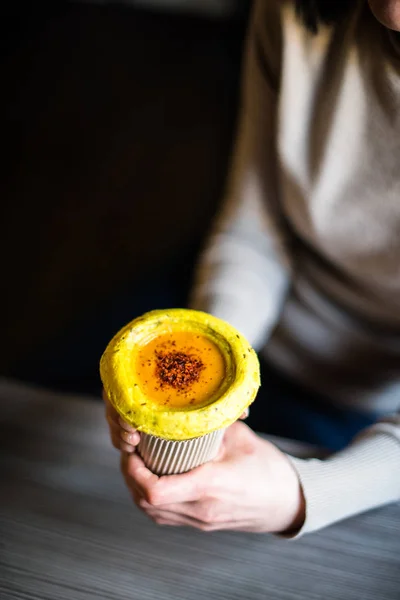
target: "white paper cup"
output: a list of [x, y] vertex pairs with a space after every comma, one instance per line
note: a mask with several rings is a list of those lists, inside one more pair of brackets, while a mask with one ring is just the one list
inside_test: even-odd
[[143, 433], [140, 434], [140, 442], [138, 446], [138, 451], [146, 466], [154, 473], [158, 475], [167, 475], [184, 473], [216, 458], [221, 445], [225, 429], [221, 429], [200, 437], [187, 440], [178, 441], [168, 440]]

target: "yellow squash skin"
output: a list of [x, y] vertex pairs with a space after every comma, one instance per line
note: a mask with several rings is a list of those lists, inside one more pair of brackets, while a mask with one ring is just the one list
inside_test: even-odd
[[[260, 385], [259, 365], [257, 356], [244, 337], [229, 324], [206, 313], [185, 309], [170, 309], [149, 312], [129, 323], [116, 334], [108, 345], [100, 361], [100, 373], [104, 388], [112, 404], [124, 420], [140, 431], [169, 440], [184, 440], [202, 436], [218, 429], [224, 428], [235, 422], [253, 401]], [[178, 408], [168, 408], [160, 406], [144, 395], [136, 379], [132, 366], [136, 354], [143, 345], [153, 338], [174, 331], [191, 331], [207, 337], [216, 344], [224, 357], [226, 365], [226, 376], [222, 385], [205, 406]]]

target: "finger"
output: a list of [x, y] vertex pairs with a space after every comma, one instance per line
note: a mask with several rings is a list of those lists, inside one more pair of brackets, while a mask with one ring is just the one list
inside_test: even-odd
[[154, 509], [145, 512], [153, 521], [160, 525], [175, 526], [185, 526], [208, 532], [222, 530], [255, 532], [259, 530], [255, 524], [249, 521], [227, 521], [220, 523], [208, 523], [183, 515], [179, 515], [160, 510]]
[[139, 490], [134, 487], [130, 487], [129, 490], [131, 494], [133, 500], [137, 507], [143, 512], [145, 512], [144, 508], [141, 506], [141, 502], [143, 498]]
[[161, 518], [160, 519], [156, 519], [151, 517], [149, 517], [153, 522], [160, 526], [167, 526], [165, 527], [172, 526], [177, 527], [181, 526], [185, 526], [183, 524], [179, 524], [168, 521], [170, 520], [165, 520]]
[[119, 414], [109, 400], [104, 389], [102, 394], [105, 405], [106, 413], [106, 418], [110, 425], [113, 423], [122, 428], [130, 433], [134, 433], [136, 430], [133, 426], [127, 423]]
[[[132, 497], [136, 505], [142, 510], [144, 510], [142, 506], [140, 505], [140, 501], [144, 499], [142, 491], [136, 485], [131, 479], [127, 478], [126, 479], [124, 476], [125, 482]], [[126, 454], [126, 456], [130, 456], [128, 455]]]
[[169, 511], [162, 508], [150, 506], [146, 501], [140, 500], [139, 505], [144, 512], [154, 521], [161, 524], [166, 524], [178, 526], [187, 526], [194, 527], [199, 529], [206, 524], [195, 518], [188, 516], [187, 515]]
[[111, 406], [112, 405], [106, 405], [105, 408], [105, 414], [107, 422], [111, 425], [113, 424], [120, 427], [119, 422], [118, 423], [119, 416], [116, 412]]
[[249, 412], [250, 412], [248, 407], [247, 407], [240, 417], [240, 420], [244, 420], [249, 417]]
[[106, 413], [106, 419], [109, 427], [110, 433], [110, 434], [113, 433], [117, 435], [119, 435], [121, 430], [121, 428], [119, 424], [108, 415]]
[[119, 450], [128, 454], [130, 454], [134, 453], [135, 449], [135, 447], [129, 444], [124, 442], [120, 437], [119, 434], [116, 434], [112, 433], [111, 436], [112, 445], [118, 450]]
[[130, 427], [128, 431], [122, 428], [119, 421], [114, 420], [112, 417], [107, 414], [106, 417], [110, 430], [110, 433], [116, 435], [120, 436], [123, 441], [134, 446], [139, 444], [140, 439], [140, 435], [135, 429]]
[[232, 483], [232, 479], [230, 476], [230, 467], [232, 463], [238, 460], [243, 460], [245, 456], [254, 452], [255, 445], [258, 441], [257, 435], [244, 423], [239, 420], [226, 429], [217, 455], [212, 462], [214, 469], [214, 478], [209, 482], [211, 494], [215, 494], [224, 489]]
[[136, 428], [124, 421], [122, 417], [119, 416], [118, 418], [118, 422], [121, 428], [130, 433], [133, 433], [137, 431]]
[[111, 433], [110, 438], [111, 436], [111, 442], [115, 449], [120, 450], [121, 440], [118, 434]]
[[132, 482], [135, 486], [151, 504], [160, 478], [148, 469], [141, 458], [137, 453], [128, 457], [127, 461], [123, 461], [121, 467], [126, 478]]
[[124, 452], [132, 453], [138, 444], [140, 440], [140, 436], [137, 432], [132, 434], [126, 432], [121, 429], [119, 425], [116, 424], [112, 421], [108, 421], [109, 425], [110, 435], [112, 444], [115, 448]]
[[125, 453], [121, 453], [120, 460], [120, 468], [125, 482], [135, 502], [139, 507], [139, 500], [143, 499], [143, 492], [132, 478], [128, 475], [127, 470], [128, 470], [127, 466], [130, 459], [130, 455]]
[[135, 451], [135, 447], [130, 445], [123, 442], [121, 442], [120, 445], [120, 450], [125, 453], [129, 454], [129, 455], [134, 453]]
[[206, 525], [191, 518], [184, 515], [177, 515], [174, 513], [170, 513], [166, 511], [149, 511], [145, 510], [144, 512], [156, 523], [160, 525], [175, 526], [185, 526], [198, 529], [202, 529]]
[[254, 447], [255, 442], [258, 440], [257, 435], [244, 423], [240, 421], [236, 421], [235, 423], [226, 429], [222, 442], [222, 452], [219, 453], [216, 463], [224, 462], [233, 456], [238, 456], [238, 452], [242, 456], [251, 452]]
[[123, 442], [130, 445], [134, 447], [138, 445], [140, 441], [140, 434], [136, 431], [135, 430], [132, 434], [124, 430], [120, 429], [119, 430], [119, 436]]
[[167, 504], [155, 507], [149, 504], [145, 499], [141, 499], [140, 504], [141, 508], [146, 511], [161, 511], [182, 516], [188, 517], [197, 521], [205, 523], [221, 523], [227, 521], [232, 521], [233, 516], [232, 511], [224, 513], [223, 508], [216, 500], [212, 499], [203, 500], [199, 502], [186, 502], [171, 504]]

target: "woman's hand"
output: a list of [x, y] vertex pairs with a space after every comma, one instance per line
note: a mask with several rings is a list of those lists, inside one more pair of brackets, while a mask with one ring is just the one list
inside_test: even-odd
[[137, 506], [157, 523], [164, 525], [189, 526], [206, 531], [227, 529], [251, 532], [281, 532], [298, 529], [303, 523], [305, 516], [304, 498], [298, 477], [288, 458], [272, 444], [256, 435], [245, 424], [237, 422], [226, 430], [219, 456], [215, 460], [184, 474], [158, 477], [149, 471], [135, 450], [141, 435], [132, 427], [123, 421], [103, 393], [112, 444], [121, 451], [121, 469], [128, 487]]
[[236, 530], [250, 532], [284, 532], [298, 529], [303, 523], [305, 516], [304, 499], [298, 477], [288, 458], [273, 445], [256, 435], [245, 424], [238, 422], [226, 430], [220, 454], [217, 459], [185, 474], [158, 477], [147, 469], [138, 454], [123, 454], [121, 460], [122, 472], [136, 504], [155, 522], [162, 525], [189, 526], [205, 531], [222, 530]]

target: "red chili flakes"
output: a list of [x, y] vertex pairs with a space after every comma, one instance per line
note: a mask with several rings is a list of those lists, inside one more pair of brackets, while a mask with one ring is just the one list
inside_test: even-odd
[[201, 373], [205, 367], [204, 363], [198, 358], [192, 354], [183, 352], [167, 351], [169, 352], [160, 351], [156, 353], [156, 375], [159, 380], [160, 387], [169, 386], [177, 390], [185, 391], [189, 386], [198, 381]]

